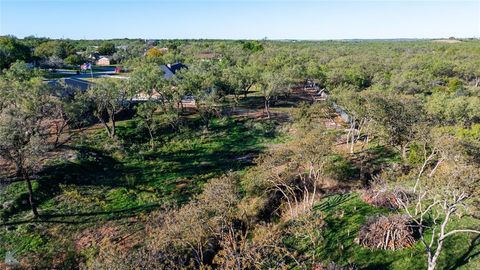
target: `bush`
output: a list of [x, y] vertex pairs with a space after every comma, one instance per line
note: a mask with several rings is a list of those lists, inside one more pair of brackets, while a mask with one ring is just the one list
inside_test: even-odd
[[289, 263], [292, 259], [292, 256], [288, 250], [283, 244], [281, 238], [282, 233], [278, 226], [272, 225], [257, 225], [250, 234], [236, 231], [232, 229], [222, 235], [220, 242], [220, 250], [215, 258], [214, 262], [218, 267], [218, 269], [290, 269]]
[[227, 224], [231, 224], [234, 218], [236, 206], [238, 202], [237, 179], [233, 174], [223, 177], [210, 180], [204, 187], [204, 191], [191, 202], [178, 209], [171, 210], [164, 213], [147, 228], [148, 234], [148, 249], [153, 253], [153, 257], [160, 258], [162, 265], [169, 269], [196, 269], [205, 264], [209, 264], [213, 259], [213, 255], [218, 245], [218, 241]]
[[360, 230], [358, 238], [358, 242], [361, 246], [366, 247], [371, 249], [396, 250], [412, 246], [415, 242], [412, 229], [410, 225], [410, 221], [407, 217], [396, 214], [395, 215], [370, 217]]
[[112, 270], [135, 269], [162, 269], [162, 263], [160, 258], [155, 257], [153, 253], [148, 250], [144, 247], [137, 249], [125, 250], [112, 243], [107, 242], [102, 244], [98, 253], [90, 261], [79, 263], [79, 270]]

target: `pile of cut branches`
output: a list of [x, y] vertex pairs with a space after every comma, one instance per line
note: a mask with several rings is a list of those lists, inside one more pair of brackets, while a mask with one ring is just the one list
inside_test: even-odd
[[358, 243], [362, 246], [372, 249], [396, 250], [412, 246], [415, 242], [411, 225], [410, 226], [410, 221], [406, 216], [395, 214], [396, 215], [384, 216], [377, 216], [369, 218], [364, 226], [360, 230], [358, 239]]
[[383, 189], [371, 188], [362, 192], [362, 200], [369, 204], [374, 206], [377, 207], [384, 207], [393, 209], [397, 209], [400, 207], [399, 206], [396, 200], [395, 195], [394, 193], [386, 189]]
[[402, 199], [407, 199], [403, 197], [408, 197], [409, 193], [404, 191], [400, 192], [396, 192], [388, 188], [387, 183], [382, 179], [378, 177], [374, 177], [370, 187], [362, 192], [361, 195], [362, 200], [368, 204], [377, 207], [383, 207], [393, 209], [398, 209], [399, 205], [397, 200], [399, 197], [397, 196], [402, 196]]

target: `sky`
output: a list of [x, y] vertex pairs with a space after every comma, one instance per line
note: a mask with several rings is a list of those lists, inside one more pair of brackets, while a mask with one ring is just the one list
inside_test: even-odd
[[440, 38], [457, 37], [461, 38], [480, 37], [480, 0], [461, 1], [429, 0], [418, 1], [406, 0], [378, 0], [374, 1], [354, 0], [347, 1], [317, 0], [276, 0], [117, 0], [0, 0], [0, 35], [13, 35], [21, 38], [30, 35], [41, 37], [83, 39], [132, 38], [161, 39], [187, 38], [192, 39], [302, 39], [315, 40], [340, 39]]

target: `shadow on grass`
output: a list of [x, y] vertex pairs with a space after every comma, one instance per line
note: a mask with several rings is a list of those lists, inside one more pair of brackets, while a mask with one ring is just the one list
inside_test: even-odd
[[[179, 203], [185, 202], [194, 194], [200, 190], [201, 184], [213, 177], [219, 176], [231, 170], [240, 170], [252, 164], [251, 158], [242, 158], [246, 156], [256, 156], [262, 149], [259, 142], [268, 135], [260, 131], [249, 129], [243, 121], [228, 120], [213, 125], [206, 133], [199, 129], [187, 129], [179, 133], [172, 134], [164, 146], [152, 151], [148, 151], [144, 153], [132, 152], [120, 161], [94, 147], [76, 147], [77, 157], [75, 161], [67, 161], [47, 167], [40, 173], [36, 182], [34, 194], [36, 203], [40, 206], [43, 222], [70, 221], [87, 222], [98, 217], [110, 219], [127, 217], [142, 212], [151, 211], [160, 205], [157, 201], [137, 199], [142, 192], [152, 194], [157, 198], [169, 200]], [[106, 204], [99, 209], [94, 202], [90, 203], [91, 207], [85, 207], [83, 211], [73, 212], [56, 208], [50, 209], [42, 209], [42, 204], [51, 203], [54, 198], [63, 195], [65, 185], [76, 190], [83, 189], [78, 196], [96, 199], [99, 195]], [[29, 211], [29, 207], [26, 201], [26, 194], [21, 194], [16, 200], [13, 207], [3, 211], [3, 218], [5, 222], [20, 213]], [[114, 189], [125, 191], [121, 196], [112, 199], [104, 194]], [[132, 126], [123, 127], [122, 139], [128, 139]], [[173, 146], [169, 145], [172, 140]], [[103, 209], [107, 211], [97, 211]]]
[[[283, 96], [275, 98], [270, 101], [270, 108], [291, 108], [298, 107], [301, 100], [296, 96], [291, 95], [287, 96]], [[263, 109], [265, 105], [264, 103], [265, 101], [263, 96], [248, 96], [248, 97], [240, 99], [239, 106], [246, 108], [255, 109]]]
[[253, 109], [260, 109], [264, 108], [264, 98], [261, 96], [247, 96], [247, 97], [240, 99], [239, 104], [242, 107]]
[[458, 258], [454, 261], [453, 260], [453, 265], [451, 264], [452, 265], [447, 268], [444, 269], [454, 270], [459, 268], [467, 264], [473, 259], [479, 256], [480, 254], [480, 250], [478, 250], [478, 249], [480, 245], [480, 235], [476, 235], [471, 241], [466, 251]]
[[333, 155], [327, 164], [326, 172], [336, 179], [337, 181], [346, 182], [350, 182], [354, 180], [359, 179], [360, 175], [360, 170], [355, 163], [348, 159], [340, 155]]
[[355, 154], [349, 159], [351, 163], [355, 166], [357, 171], [359, 175], [359, 179], [363, 180], [366, 186], [373, 176], [377, 174], [387, 165], [400, 160], [398, 153], [391, 149], [385, 146], [374, 146], [376, 147], [369, 148]]
[[384, 263], [372, 264], [367, 266], [361, 269], [368, 270], [383, 270], [390, 269], [391, 262], [387, 262], [389, 263]]
[[322, 241], [318, 251], [323, 260], [336, 262], [342, 265], [347, 265], [353, 262], [362, 269], [387, 269], [393, 260], [385, 256], [384, 252], [374, 253], [361, 247], [355, 243], [355, 239], [361, 226], [365, 221], [367, 217], [385, 212], [385, 210], [375, 208], [365, 203], [354, 193], [349, 193], [345, 194], [328, 196], [322, 202], [314, 207], [315, 210], [323, 213], [326, 226], [322, 233]]
[[350, 200], [354, 197], [352, 193], [349, 193], [345, 194], [337, 194], [329, 196], [324, 198], [321, 203], [314, 206], [314, 210], [323, 211], [329, 211], [341, 204], [346, 202]]
[[[107, 185], [113, 187], [118, 186], [118, 182], [114, 181], [120, 172], [121, 164], [111, 157], [103, 154], [93, 149], [82, 147], [75, 149], [78, 153], [76, 162], [67, 162], [47, 167], [39, 173], [36, 182], [36, 187], [34, 190], [34, 199], [36, 204], [41, 206], [41, 204], [60, 194], [61, 191], [60, 184], [71, 184], [79, 186], [90, 185]], [[11, 207], [3, 212], [3, 219], [7, 220], [12, 216], [23, 211], [29, 211], [30, 207], [27, 202], [28, 194], [24, 193], [19, 195]]]
[[[149, 171], [144, 169], [144, 163], [137, 163], [137, 165], [130, 168], [132, 173], [137, 174], [143, 171], [147, 177], [136, 178], [139, 184], [151, 185], [165, 190], [169, 193], [175, 192], [177, 196], [177, 200], [183, 201], [189, 197], [182, 194], [188, 193], [192, 194], [198, 191], [199, 184], [204, 182], [209, 178], [221, 175], [231, 170], [240, 170], [253, 164], [252, 161], [253, 157], [259, 154], [263, 149], [259, 141], [272, 135], [268, 133], [249, 129], [243, 121], [227, 121], [227, 123], [212, 125], [206, 133], [202, 131], [190, 134], [175, 147], [179, 149], [174, 149], [167, 147], [147, 153], [141, 157], [145, 161], [151, 164], [158, 164], [157, 171]], [[179, 193], [178, 187], [182, 189]]]

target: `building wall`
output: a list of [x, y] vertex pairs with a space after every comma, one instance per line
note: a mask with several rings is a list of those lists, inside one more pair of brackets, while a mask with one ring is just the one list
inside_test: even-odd
[[96, 64], [102, 66], [110, 65], [110, 60], [105, 58], [101, 58], [103, 59], [99, 59]]

